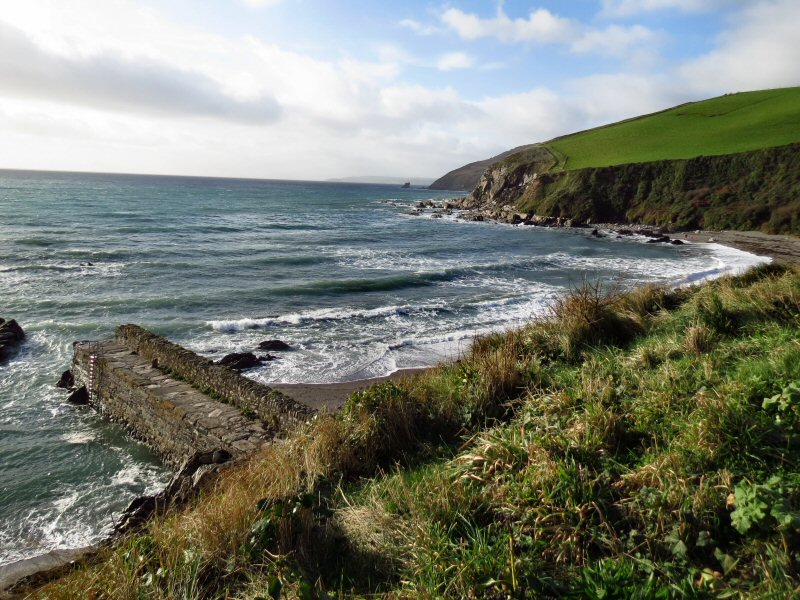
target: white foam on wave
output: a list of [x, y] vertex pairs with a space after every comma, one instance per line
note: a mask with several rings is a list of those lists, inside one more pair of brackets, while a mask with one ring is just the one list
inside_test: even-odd
[[694, 246], [704, 248], [716, 263], [707, 269], [691, 273], [681, 278], [677, 278], [672, 282], [676, 287], [695, 284], [704, 281], [718, 278], [727, 275], [739, 275], [754, 267], [772, 262], [772, 258], [758, 255], [717, 243], [686, 243]]
[[443, 307], [440, 303], [423, 306], [403, 306], [395, 305], [370, 309], [345, 308], [339, 309], [324, 309], [314, 310], [303, 313], [294, 313], [272, 317], [208, 321], [206, 324], [216, 331], [225, 332], [236, 332], [282, 325], [301, 325], [312, 322], [321, 321], [343, 321], [353, 319], [369, 319], [402, 316], [415, 312], [436, 310]]
[[95, 434], [90, 432], [73, 432], [62, 435], [62, 440], [69, 444], [73, 444], [78, 445], [91, 443], [97, 439]]

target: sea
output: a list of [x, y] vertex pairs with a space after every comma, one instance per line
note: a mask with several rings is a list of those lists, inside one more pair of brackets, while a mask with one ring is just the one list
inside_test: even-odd
[[765, 259], [715, 244], [647, 244], [643, 238], [593, 237], [584, 231], [459, 221], [456, 216], [410, 215], [417, 202], [457, 197], [458, 193], [383, 185], [209, 178], [0, 171], [0, 317], [17, 319], [28, 338], [11, 360], [0, 366], [0, 566], [60, 548], [76, 548], [95, 543], [110, 532], [115, 519], [135, 496], [158, 491], [171, 476], [154, 454], [89, 408], [67, 404], [67, 393], [54, 385], [70, 365], [73, 341], [110, 338], [116, 325], [134, 322], [214, 360], [234, 351], [254, 351], [261, 340], [281, 339], [294, 349], [245, 374], [261, 382], [322, 383], [362, 379], [457, 358], [477, 335], [516, 327], [547, 313], [554, 299], [585, 280], [626, 288], [649, 282], [678, 286], [741, 271]]

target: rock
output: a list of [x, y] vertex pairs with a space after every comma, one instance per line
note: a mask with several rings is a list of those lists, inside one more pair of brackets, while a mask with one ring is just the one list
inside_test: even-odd
[[441, 219], [443, 215], [440, 213], [435, 213], [431, 215], [431, 218], [437, 219]]
[[646, 243], [668, 243], [672, 240], [667, 236], [663, 235], [662, 236], [654, 237], [650, 239], [648, 239]]
[[221, 464], [230, 460], [232, 455], [226, 450], [222, 449], [217, 449], [212, 452], [211, 460], [211, 464]]
[[62, 374], [59, 380], [56, 385], [56, 387], [70, 390], [74, 389], [75, 385], [74, 377], [71, 370], [65, 370]]
[[157, 510], [158, 504], [156, 496], [141, 496], [134, 499], [123, 513], [115, 528], [120, 533], [128, 531], [138, 527], [147, 521]]
[[271, 362], [277, 359], [276, 358], [276, 357], [270, 354], [268, 354], [264, 355], [258, 356], [258, 360], [262, 362]]
[[292, 349], [288, 344], [280, 340], [268, 340], [260, 343], [258, 348], [262, 350], [275, 351], [284, 351]]
[[227, 355], [220, 360], [218, 364], [239, 371], [259, 366], [261, 362], [256, 355], [250, 352], [245, 352], [241, 353], [232, 353]]
[[597, 228], [596, 228], [592, 230], [590, 234], [591, 235], [595, 237], [601, 237], [601, 236]]
[[0, 322], [0, 361], [6, 360], [10, 356], [12, 352], [25, 338], [25, 333], [14, 319], [6, 321], [3, 318]]
[[89, 395], [86, 386], [82, 386], [82, 387], [76, 390], [67, 398], [67, 402], [76, 405], [85, 405], [89, 404]]
[[684, 242], [678, 239], [672, 239], [669, 243], [673, 245], [683, 245], [684, 243]]
[[191, 482], [192, 484], [192, 489], [195, 493], [207, 489], [217, 477], [218, 471], [217, 467], [208, 465], [203, 465], [197, 469], [197, 470], [192, 476]]

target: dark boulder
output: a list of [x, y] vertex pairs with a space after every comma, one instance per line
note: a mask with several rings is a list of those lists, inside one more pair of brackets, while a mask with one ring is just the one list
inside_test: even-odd
[[671, 240], [668, 236], [664, 235], [656, 237], [649, 239], [648, 239], [646, 243], [669, 243]]
[[14, 319], [7, 321], [0, 319], [0, 361], [6, 360], [10, 356], [12, 352], [25, 338], [25, 333]]
[[239, 371], [252, 368], [260, 365], [262, 363], [257, 356], [250, 352], [245, 352], [243, 353], [232, 353], [227, 355], [218, 362], [218, 364]]
[[288, 344], [280, 340], [268, 340], [260, 343], [258, 347], [262, 350], [275, 351], [284, 351], [292, 349]]
[[677, 239], [672, 239], [670, 242], [670, 244], [675, 245], [682, 245], [685, 243], [681, 240]]
[[64, 389], [71, 390], [75, 388], [75, 383], [73, 373], [69, 370], [65, 370], [62, 374], [59, 380], [56, 385], [56, 387]]
[[67, 399], [69, 403], [77, 405], [87, 405], [89, 402], [89, 396], [87, 388], [84, 386], [74, 391]]

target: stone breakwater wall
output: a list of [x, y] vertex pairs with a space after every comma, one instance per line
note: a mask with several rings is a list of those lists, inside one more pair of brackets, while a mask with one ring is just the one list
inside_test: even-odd
[[224, 462], [229, 458], [250, 453], [274, 437], [278, 432], [243, 414], [239, 409], [213, 400], [182, 381], [172, 378], [113, 339], [100, 342], [85, 342], [74, 345], [73, 373], [77, 382], [86, 387], [89, 402], [110, 420], [123, 423], [133, 436], [148, 444], [170, 467], [179, 468], [192, 457], [203, 456], [207, 462]]
[[251, 380], [228, 368], [219, 365], [138, 326], [129, 324], [120, 326], [115, 330], [116, 340], [138, 354], [157, 365], [159, 369], [166, 371], [185, 381], [197, 389], [243, 410], [257, 415], [263, 422], [279, 431], [289, 429], [312, 418], [316, 411], [269, 387]]

